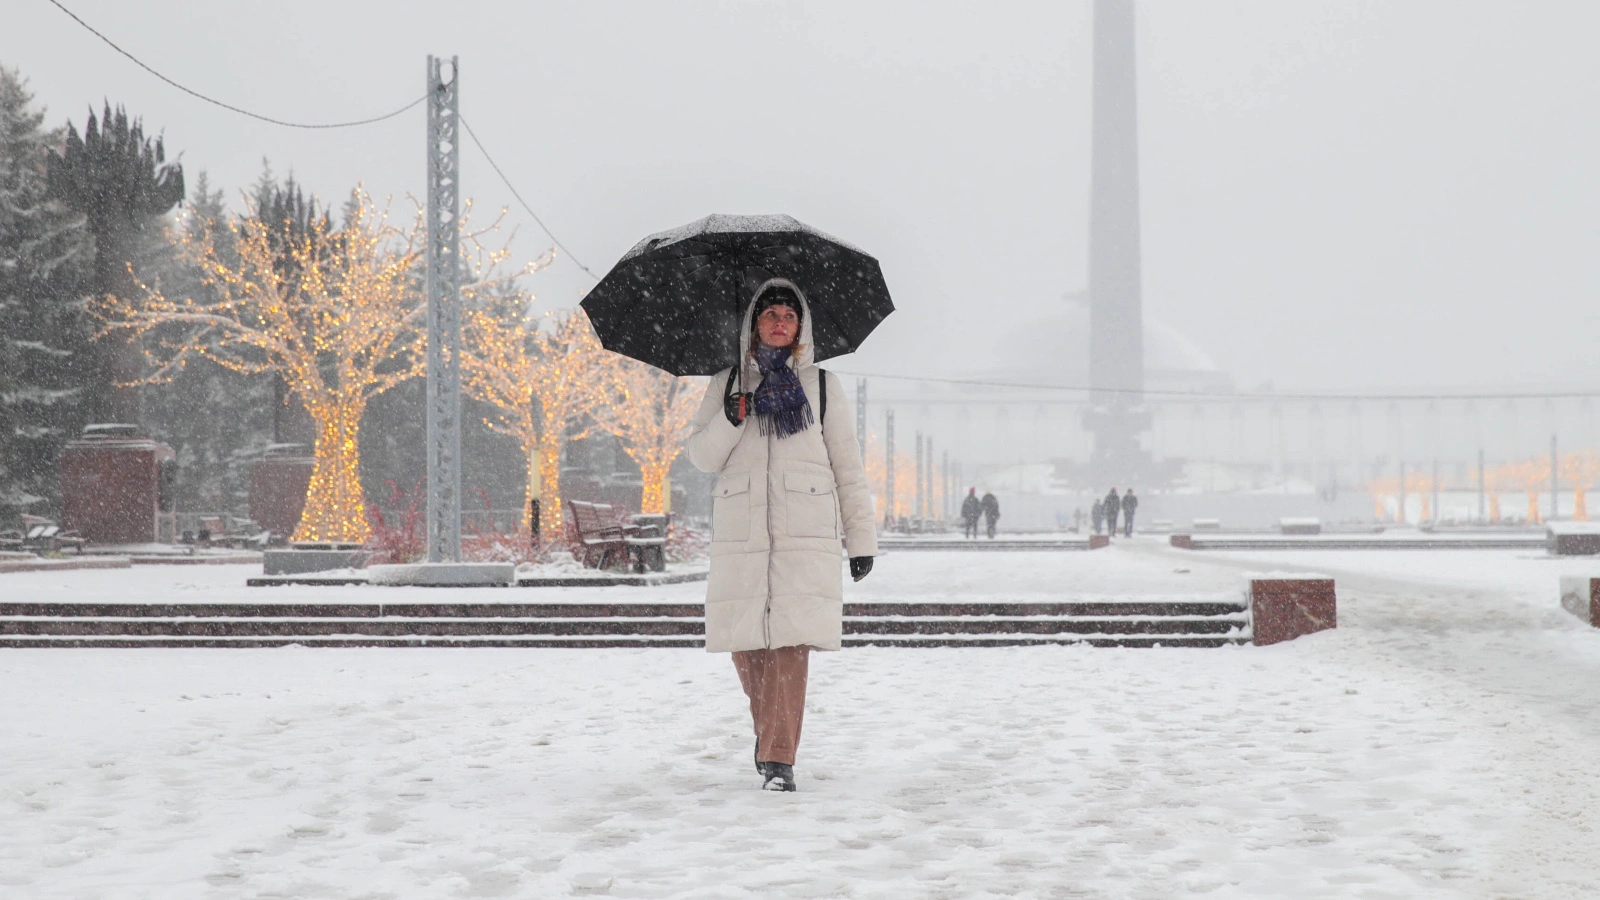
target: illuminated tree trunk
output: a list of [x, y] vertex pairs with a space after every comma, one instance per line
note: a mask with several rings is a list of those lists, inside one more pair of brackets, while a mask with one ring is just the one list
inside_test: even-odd
[[641, 464], [643, 487], [641, 502], [641, 513], [650, 514], [666, 513], [665, 494], [665, 484], [670, 465], [654, 464], [647, 465]]
[[1588, 517], [1586, 505], [1586, 486], [1580, 483], [1574, 487], [1574, 519], [1580, 521], [1588, 521]]
[[561, 445], [555, 438], [548, 438], [540, 443], [538, 451], [537, 477], [540, 483], [541, 499], [541, 541], [562, 540], [564, 519], [559, 481]]
[[1488, 494], [1488, 514], [1491, 522], [1499, 522], [1501, 518], [1500, 503], [1500, 499], [1498, 491], [1491, 490]]
[[[539, 445], [536, 439], [526, 437], [522, 442], [523, 457], [525, 465], [525, 491], [519, 526], [520, 533], [531, 536], [532, 522], [532, 500], [539, 499], [542, 505]], [[547, 514], [541, 508], [541, 519]]]
[[359, 427], [365, 404], [359, 400], [346, 399], [307, 405], [317, 428], [313, 451], [314, 466], [301, 519], [292, 540], [363, 543], [371, 536], [360, 480]]
[[1538, 502], [1539, 494], [1537, 490], [1530, 489], [1526, 491], [1528, 502], [1527, 520], [1531, 523], [1539, 523], [1541, 519]]

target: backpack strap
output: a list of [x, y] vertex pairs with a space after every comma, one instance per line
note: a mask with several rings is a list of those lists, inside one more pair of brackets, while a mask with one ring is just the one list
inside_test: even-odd
[[818, 418], [819, 426], [824, 422], [827, 409], [827, 371], [818, 366], [819, 380], [819, 413]]

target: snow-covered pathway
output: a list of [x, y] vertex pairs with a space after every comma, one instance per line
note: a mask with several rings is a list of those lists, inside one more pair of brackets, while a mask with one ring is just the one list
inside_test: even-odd
[[[1339, 569], [1342, 628], [1276, 647], [1154, 651], [1075, 648], [856, 650], [817, 657], [797, 795], [756, 792], [746, 715], [726, 658], [679, 650], [449, 650], [7, 651], [0, 667], [0, 897], [749, 897], [1586, 897], [1598, 891], [1586, 766], [1600, 748], [1584, 680], [1600, 666], [1600, 640], [1563, 614], [1511, 556], [1402, 553], [1403, 566], [1350, 554], [1176, 556], [1137, 543], [1094, 553], [888, 555], [853, 599], [1211, 593], [1234, 589], [1239, 567]], [[134, 573], [125, 593], [206, 595], [215, 573]], [[43, 600], [103, 589], [61, 574], [25, 584]], [[1483, 571], [1466, 601], [1447, 579], [1468, 558]]]
[[[1558, 603], [1560, 575], [1600, 573], [1594, 560], [1553, 558], [1533, 551], [1417, 552], [1377, 551], [1205, 554], [1204, 565], [1252, 570], [1267, 568], [1322, 572], [1337, 577], [1341, 632], [1336, 651], [1368, 672], [1408, 684], [1430, 696], [1430, 706], [1490, 739], [1493, 770], [1526, 779], [1500, 810], [1511, 838], [1499, 846], [1492, 879], [1506, 897], [1600, 896], [1600, 862], [1593, 853], [1593, 836], [1600, 827], [1600, 779], [1595, 778], [1594, 761], [1600, 741], [1600, 636], [1563, 611]], [[1191, 565], [1196, 555], [1142, 543], [1133, 550]]]

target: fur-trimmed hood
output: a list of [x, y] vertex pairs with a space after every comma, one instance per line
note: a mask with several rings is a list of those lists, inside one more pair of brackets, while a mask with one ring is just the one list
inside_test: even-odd
[[775, 287], [784, 287], [794, 292], [801, 305], [801, 321], [797, 341], [801, 346], [801, 352], [791, 356], [790, 366], [797, 371], [814, 364], [815, 357], [812, 326], [813, 318], [805, 293], [792, 281], [786, 278], [769, 278], [756, 289], [747, 305], [742, 318], [739, 343], [743, 365], [743, 373], [747, 384], [753, 385], [761, 379], [751, 346], [754, 333], [754, 310], [761, 295], [769, 289]]

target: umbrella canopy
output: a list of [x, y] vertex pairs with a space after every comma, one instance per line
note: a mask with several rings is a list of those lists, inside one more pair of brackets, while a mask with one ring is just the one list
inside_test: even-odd
[[810, 309], [814, 358], [818, 361], [852, 352], [894, 308], [877, 259], [856, 248], [785, 215], [749, 216], [711, 215], [690, 224], [649, 236], [629, 251], [581, 303], [604, 347], [678, 375], [709, 375], [738, 362], [741, 318], [757, 287], [771, 277], [788, 278], [802, 289]]

